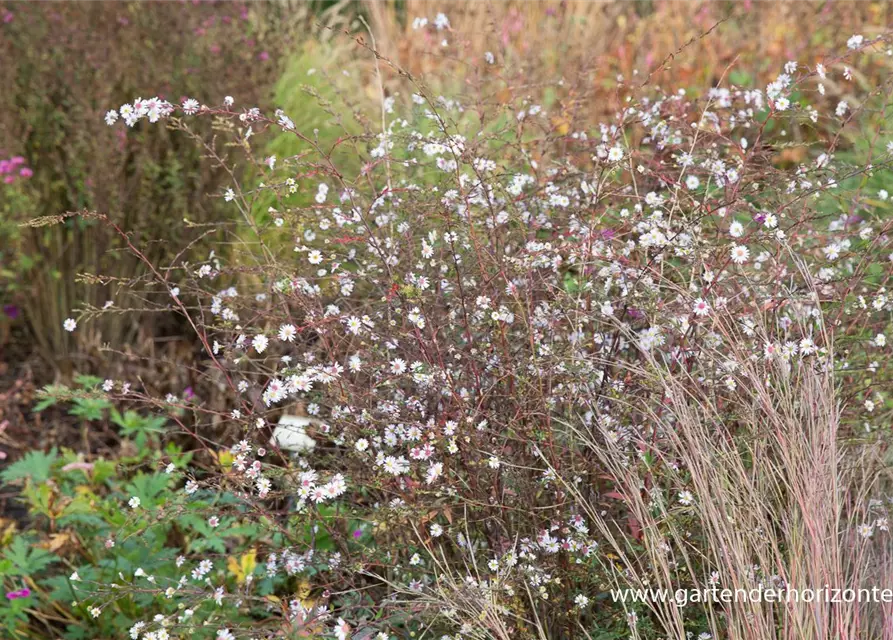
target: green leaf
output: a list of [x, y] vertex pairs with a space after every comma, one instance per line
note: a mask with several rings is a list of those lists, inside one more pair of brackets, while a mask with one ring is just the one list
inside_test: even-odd
[[75, 376], [74, 380], [81, 386], [85, 388], [94, 388], [99, 386], [103, 382], [102, 378], [94, 376], [80, 374]]
[[580, 286], [577, 274], [571, 271], [566, 271], [563, 277], [563, 282], [566, 293], [575, 294], [580, 291]]
[[11, 465], [0, 474], [0, 479], [7, 483], [17, 480], [29, 478], [36, 483], [44, 482], [49, 479], [51, 468], [58, 458], [57, 449], [53, 448], [49, 453], [44, 453], [40, 451], [29, 451], [22, 459]]
[[166, 420], [163, 416], [143, 416], [135, 411], [129, 410], [122, 414], [113, 408], [111, 415], [111, 421], [120, 428], [120, 434], [125, 437], [134, 439], [137, 445], [143, 447], [151, 434], [156, 434], [163, 433]]
[[[47, 588], [49, 592], [49, 599], [58, 602], [70, 602], [77, 599], [77, 592], [73, 590], [72, 585], [68, 578], [68, 574], [62, 575], [54, 575], [46, 579], [40, 581], [41, 585]], [[78, 569], [83, 579], [91, 579], [90, 570]]]
[[71, 392], [70, 388], [64, 385], [47, 385], [37, 393], [41, 399], [34, 408], [34, 412], [38, 413], [49, 407], [58, 403], [61, 398], [68, 397]]
[[162, 503], [164, 500], [158, 498], [167, 488], [170, 477], [165, 474], [154, 474], [150, 475], [141, 473], [134, 477], [131, 483], [127, 486], [126, 491], [132, 496], [140, 497], [141, 506], [145, 508], [150, 508]]
[[103, 417], [103, 411], [111, 407], [111, 403], [107, 400], [103, 398], [73, 398], [74, 406], [69, 411], [69, 415], [80, 417], [89, 420], [101, 420]]
[[90, 637], [86, 628], [78, 624], [71, 624], [66, 627], [65, 636], [64, 635], [65, 640], [88, 640]]
[[47, 408], [56, 404], [58, 399], [50, 396], [46, 396], [42, 399], [34, 406], [33, 411], [37, 413], [41, 412]]
[[116, 466], [114, 462], [106, 460], [101, 459], [94, 461], [93, 476], [93, 482], [97, 485], [101, 485], [105, 483], [116, 475]]
[[58, 557], [51, 553], [32, 544], [23, 537], [17, 537], [5, 551], [2, 557], [12, 563], [12, 567], [8, 575], [15, 576], [27, 576], [38, 572], [53, 562], [58, 561]]

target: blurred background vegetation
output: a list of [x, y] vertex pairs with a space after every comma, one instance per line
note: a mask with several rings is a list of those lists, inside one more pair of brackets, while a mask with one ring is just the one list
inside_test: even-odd
[[[502, 2], [413, 0], [222, 2], [0, 3], [0, 182], [0, 423], [24, 425], [34, 388], [78, 374], [109, 373], [102, 363], [102, 345], [139, 344], [139, 352], [156, 354], [155, 360], [135, 362], [131, 372], [146, 383], [175, 376], [189, 386], [188, 365], [201, 355], [188, 330], [167, 316], [140, 322], [126, 313], [103, 315], [71, 335], [62, 329], [63, 320], [86, 306], [100, 308], [110, 301], [123, 311], [136, 303], [110, 279], [85, 283], [85, 274], [113, 274], [122, 279], [139, 276], [141, 265], [120, 250], [120, 239], [78, 217], [61, 225], [32, 228], [19, 226], [32, 218], [85, 209], [102, 211], [135, 237], [155, 264], [167, 265], [186, 243], [229, 215], [216, 205], [229, 177], [204, 157], [205, 151], [185, 132], [156, 127], [112, 128], [103, 124], [104, 111], [139, 97], [158, 95], [175, 103], [186, 95], [214, 105], [230, 94], [238, 106], [283, 107], [302, 131], [314, 132], [329, 145], [357, 119], [353, 115], [380, 101], [380, 88], [374, 59], [367, 47], [372, 41], [386, 60], [380, 64], [384, 94], [397, 101], [411, 103], [394, 65], [408, 70], [435, 94], [458, 95], [473, 92], [492, 104], [530, 94], [532, 100], [543, 101], [541, 86], [563, 78], [585, 78], [597, 99], [564, 95], [548, 106], [559, 131], [563, 120], [595, 123], [618, 106], [617, 75], [683, 88], [711, 87], [724, 77], [740, 85], [765, 86], [788, 60], [815, 63], [804, 56], [841, 47], [853, 32], [871, 36], [890, 25], [893, 4], [882, 2], [819, 2], [558, 0]], [[442, 11], [450, 20], [449, 33], [412, 29], [415, 17], [433, 18]], [[269, 140], [259, 152], [286, 156], [300, 151], [290, 137]], [[829, 105], [846, 96], [846, 88], [827, 82]], [[869, 84], [879, 69], [859, 69], [854, 81]], [[798, 161], [796, 148], [781, 161]], [[329, 126], [344, 114], [342, 129]], [[492, 66], [483, 62], [488, 52], [496, 59]]]
[[[218, 196], [231, 181], [186, 131], [159, 126], [107, 127], [104, 112], [136, 98], [157, 95], [175, 103], [188, 96], [213, 105], [232, 95], [237, 107], [283, 108], [301, 131], [317, 136], [323, 148], [332, 148], [341, 135], [362, 133], [365, 114], [377, 114], [382, 96], [411, 109], [411, 92], [395, 68], [405, 69], [434, 95], [467, 98], [466, 104], [515, 105], [527, 98], [546, 107], [558, 135], [602, 122], [621, 105], [618, 76], [671, 88], [703, 90], [720, 82], [764, 88], [790, 59], [813, 66], [825, 51], [840, 51], [854, 32], [870, 37], [890, 27], [893, 2], [858, 1], [646, 0], [320, 0], [34, 3], [0, 1], [0, 322], [0, 585], [38, 589], [36, 582], [20, 582], [45, 567], [52, 552], [78, 567], [89, 544], [53, 529], [66, 504], [84, 521], [99, 514], [116, 529], [121, 527], [120, 494], [138, 496], [149, 505], [167, 485], [161, 474], [143, 474], [165, 455], [184, 466], [190, 456], [160, 437], [163, 419], [116, 409], [99, 397], [67, 405], [51, 395], [36, 404], [36, 389], [56, 382], [97, 390], [105, 376], [182, 388], [208, 404], [224, 402], [209, 382], [192, 377], [202, 349], [174, 314], [126, 314], [127, 308], [147, 306], [119, 283], [140, 277], [143, 268], [109, 230], [79, 216], [54, 226], [22, 227], [32, 219], [85, 209], [101, 211], [130, 234], [154, 264], [167, 265], [187, 246], [196, 258], [206, 259], [215, 226], [244, 224]], [[162, 553], [166, 531], [120, 544], [120, 558], [150, 556], [141, 566], [160, 575], [172, 565]], [[52, 578], [53, 615], [71, 616], [73, 638], [100, 637], [66, 609], [70, 594], [63, 573]], [[810, 131], [790, 131], [774, 152], [777, 163], [791, 165], [806, 159]], [[293, 136], [280, 135], [255, 142], [254, 155], [284, 157], [304, 152]], [[853, 82], [864, 87], [878, 83], [893, 59], [871, 56], [872, 67], [853, 68]], [[68, 334], [62, 321], [86, 308], [102, 308], [109, 301], [122, 312], [101, 314]], [[838, 152], [860, 165], [870, 151], [855, 131]], [[450, 31], [414, 30], [418, 16], [432, 21], [442, 11], [450, 19]], [[827, 110], [848, 97], [848, 85], [825, 81]], [[15, 625], [26, 604], [20, 600], [0, 610], [0, 626]], [[338, 146], [340, 167], [365, 162], [349, 145]], [[870, 188], [893, 190], [890, 172], [875, 171]], [[546, 93], [562, 79], [586, 92]], [[146, 359], [107, 357], [109, 348], [150, 356]], [[50, 523], [53, 534], [37, 545], [37, 522]], [[271, 202], [257, 202], [253, 215], [263, 222]], [[243, 543], [247, 549], [261, 532], [248, 532]], [[373, 44], [384, 58], [377, 64], [369, 48]], [[91, 459], [89, 474], [80, 466], [84, 454]], [[18, 558], [14, 569], [2, 566], [9, 557]], [[90, 274], [114, 275], [97, 282]], [[214, 125], [198, 118], [194, 127]], [[140, 470], [131, 481], [127, 467]]]

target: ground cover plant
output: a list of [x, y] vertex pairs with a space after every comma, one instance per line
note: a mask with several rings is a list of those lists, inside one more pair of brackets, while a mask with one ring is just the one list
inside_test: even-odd
[[[501, 68], [495, 56], [483, 56], [463, 88], [443, 95], [355, 33], [357, 55], [371, 60], [373, 100], [361, 100], [332, 84], [305, 87], [329, 116], [325, 131], [305, 128], [288, 109], [265, 110], [233, 93], [214, 100], [138, 98], [107, 106], [104, 125], [127, 136], [181, 136], [228, 179], [210, 198], [229, 212], [211, 228], [186, 228], [173, 259], [159, 263], [132, 231], [102, 209], [83, 207], [29, 221], [30, 229], [80, 223], [105, 230], [141, 268], [138, 275], [95, 274], [116, 295], [139, 301], [127, 313], [175, 318], [193, 332], [201, 354], [184, 366], [196, 384], [119, 376], [116, 362], [156, 358], [124, 343], [105, 347], [110, 374], [46, 386], [35, 410], [69, 412], [86, 432], [113, 426], [122, 441], [117, 458], [69, 450], [33, 451], [3, 471], [3, 480], [19, 487], [34, 524], [28, 533], [6, 532], [0, 566], [7, 601], [0, 618], [11, 638], [306, 638], [889, 638], [889, 602], [721, 603], [613, 600], [611, 588], [890, 587], [889, 473], [890, 378], [884, 367], [893, 297], [891, 293], [889, 77], [862, 84], [855, 79], [891, 56], [891, 37], [853, 33], [834, 49], [782, 63], [767, 86], [738, 85], [731, 66], [704, 92], [659, 86], [666, 61], [613, 80], [611, 113], [594, 123], [583, 105], [597, 97], [590, 72], [534, 85], [506, 83], [508, 93], [495, 100], [486, 75]], [[414, 28], [435, 42], [461, 38], [445, 12], [418, 16]], [[60, 327], [75, 335], [118, 309], [74, 304]], [[831, 85], [848, 87], [846, 98], [828, 98]]]

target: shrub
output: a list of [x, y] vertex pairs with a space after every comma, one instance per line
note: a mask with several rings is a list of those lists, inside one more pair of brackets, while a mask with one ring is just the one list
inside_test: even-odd
[[[227, 391], [230, 405], [221, 410], [172, 387], [157, 393], [135, 380], [114, 380], [64, 397], [107, 401], [165, 416], [190, 463], [171, 450], [152, 459], [158, 490], [148, 495], [114, 486], [100, 490], [116, 517], [95, 530], [128, 541], [145, 530], [152, 554], [183, 557], [136, 573], [133, 552], [114, 585], [102, 578], [113, 549], [79, 570], [76, 605], [102, 624], [139, 638], [332, 637], [566, 638], [593, 637], [882, 638], [885, 612], [879, 603], [710, 604], [611, 600], [609, 589], [785, 586], [855, 588], [890, 584], [885, 457], [891, 404], [882, 360], [891, 311], [888, 194], [865, 192], [867, 177], [891, 161], [886, 118], [888, 84], [868, 88], [858, 102], [817, 110], [809, 100], [829, 77], [842, 82], [863, 62], [884, 54], [888, 39], [852, 37], [845, 54], [814, 65], [791, 61], [765, 90], [721, 85], [698, 97], [625, 82], [616, 89], [622, 109], [599, 127], [585, 129], [572, 119], [557, 126], [530, 87], [503, 107], [478, 94], [438, 97], [402, 70], [411, 108], [390, 115], [386, 106], [331, 135], [363, 161], [354, 173], [281, 110], [271, 115], [250, 105], [139, 100], [107, 118], [131, 120], [149, 138], [152, 118], [189, 130], [192, 117], [216, 122], [257, 171], [244, 188], [235, 178], [219, 196], [248, 227], [222, 227], [230, 250], [203, 260], [156, 266], [127, 232], [101, 212], [74, 213], [38, 224], [83, 218], [111, 228], [152, 277], [128, 283], [152, 312], [179, 314], [204, 347], [203, 378]], [[251, 144], [284, 133], [294, 137], [293, 156], [253, 158]], [[859, 131], [870, 160], [848, 165], [838, 152], [845, 131]], [[792, 162], [788, 131], [811, 130], [816, 141]], [[561, 98], [586, 96], [583, 78], [542, 89]], [[269, 224], [251, 215], [260, 201], [273, 201]], [[96, 317], [93, 310], [79, 317], [78, 332]]]

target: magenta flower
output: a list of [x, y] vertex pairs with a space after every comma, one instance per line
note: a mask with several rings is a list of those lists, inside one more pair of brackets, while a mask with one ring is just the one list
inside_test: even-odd
[[29, 178], [34, 175], [33, 174], [33, 170], [28, 167], [24, 167], [20, 170], [19, 175], [24, 178]]
[[24, 588], [19, 590], [8, 592], [6, 595], [7, 599], [12, 600], [29, 597], [31, 594], [30, 589]]

